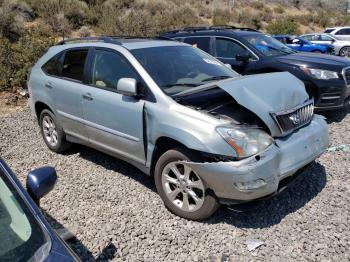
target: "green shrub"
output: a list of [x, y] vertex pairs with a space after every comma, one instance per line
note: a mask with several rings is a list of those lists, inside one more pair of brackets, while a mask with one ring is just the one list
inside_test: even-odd
[[299, 24], [294, 21], [291, 19], [284, 19], [286, 20], [281, 20], [270, 23], [266, 28], [267, 32], [270, 34], [300, 34], [299, 28]]
[[21, 35], [23, 31], [23, 24], [22, 20], [17, 17], [16, 13], [13, 9], [13, 6], [14, 2], [12, 1], [4, 1], [1, 7], [0, 8], [0, 36], [4, 37], [11, 41], [16, 41]]
[[3, 90], [19, 86], [26, 87], [26, 83], [28, 71], [32, 66], [48, 47], [54, 44], [55, 40], [50, 29], [41, 25], [40, 29], [30, 28], [25, 32], [24, 36], [19, 38], [17, 42], [11, 43], [7, 38], [0, 38], [0, 90]]

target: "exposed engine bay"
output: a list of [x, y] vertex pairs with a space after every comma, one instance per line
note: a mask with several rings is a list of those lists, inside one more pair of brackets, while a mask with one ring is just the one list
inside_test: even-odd
[[220, 88], [216, 87], [199, 93], [191, 94], [187, 96], [183, 96], [176, 101], [181, 104], [202, 112], [210, 115], [220, 119], [224, 119], [232, 122], [232, 124], [252, 127], [261, 128], [269, 133], [269, 130], [261, 119], [252, 112], [240, 105], [226, 92]]

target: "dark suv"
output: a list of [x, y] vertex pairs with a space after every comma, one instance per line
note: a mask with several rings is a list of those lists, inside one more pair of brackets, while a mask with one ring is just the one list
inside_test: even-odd
[[328, 55], [298, 52], [291, 49], [282, 43], [270, 36], [249, 28], [240, 28], [228, 26], [214, 26], [210, 27], [191, 27], [163, 33], [161, 37], [166, 37], [190, 44], [203, 50], [209, 53], [225, 63], [231, 65], [234, 70], [242, 74], [250, 74], [287, 71], [294, 75], [303, 81], [309, 96], [314, 98], [316, 109], [322, 110], [329, 109], [350, 108], [350, 62], [343, 58]]

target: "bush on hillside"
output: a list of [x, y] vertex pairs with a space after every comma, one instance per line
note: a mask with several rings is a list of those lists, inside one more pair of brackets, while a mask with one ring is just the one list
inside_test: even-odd
[[281, 20], [275, 21], [269, 24], [266, 28], [267, 32], [270, 34], [300, 34], [299, 27], [298, 23], [290, 19], [284, 19], [286, 20]]
[[15, 87], [26, 87], [26, 83], [28, 71], [32, 66], [48, 47], [54, 44], [55, 40], [50, 29], [45, 28], [43, 25], [40, 29], [29, 28], [22, 37], [19, 38], [17, 42], [11, 43], [8, 39], [1, 37], [0, 40], [0, 90], [3, 90]]

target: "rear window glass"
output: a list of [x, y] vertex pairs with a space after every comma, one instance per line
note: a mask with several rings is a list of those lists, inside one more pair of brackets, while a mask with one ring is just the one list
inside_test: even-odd
[[61, 74], [62, 69], [62, 65], [60, 61], [62, 54], [58, 54], [60, 55], [57, 55], [52, 58], [42, 66], [42, 69], [46, 74], [54, 76], [60, 76]]
[[188, 37], [190, 38], [185, 38], [184, 42], [193, 46], [199, 48], [208, 53], [210, 52], [210, 38], [208, 37]]
[[65, 55], [64, 64], [63, 62], [62, 77], [63, 77], [75, 80], [82, 81], [83, 80], [84, 68], [85, 63], [87, 56], [88, 52], [87, 48], [82, 50], [75, 50], [67, 51]]

